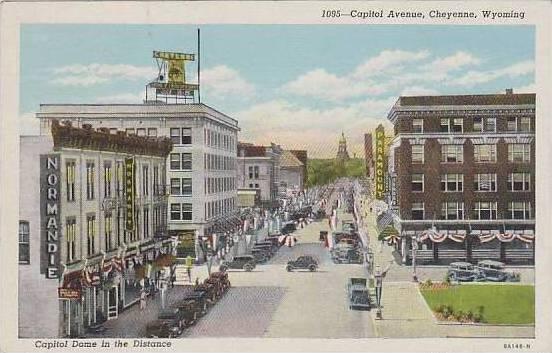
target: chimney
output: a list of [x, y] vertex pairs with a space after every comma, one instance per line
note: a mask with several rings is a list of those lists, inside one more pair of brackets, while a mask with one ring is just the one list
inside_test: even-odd
[[509, 95], [513, 94], [513, 89], [511, 88], [507, 88], [505, 91], [507, 95]]

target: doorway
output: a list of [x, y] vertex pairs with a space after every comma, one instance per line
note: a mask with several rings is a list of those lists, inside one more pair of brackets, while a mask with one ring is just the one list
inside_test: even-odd
[[110, 288], [108, 292], [107, 299], [107, 320], [116, 319], [118, 316], [118, 307], [119, 303], [118, 296], [118, 286], [113, 286], [115, 287]]

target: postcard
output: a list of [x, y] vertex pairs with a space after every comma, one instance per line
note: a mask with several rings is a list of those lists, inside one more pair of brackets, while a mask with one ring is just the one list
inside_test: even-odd
[[507, 351], [539, 352], [552, 350], [550, 331], [550, 219], [546, 211], [552, 200], [549, 187], [551, 35], [549, 21], [552, 9], [547, 1], [522, 2], [103, 2], [5, 2], [1, 4], [0, 98], [2, 159], [1, 210], [2, 315], [0, 348], [2, 352], [131, 351]]

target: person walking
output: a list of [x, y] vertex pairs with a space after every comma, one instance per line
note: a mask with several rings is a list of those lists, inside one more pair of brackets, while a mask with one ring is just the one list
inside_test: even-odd
[[141, 290], [140, 299], [140, 309], [143, 310], [146, 308], [146, 293], [145, 289], [143, 289]]

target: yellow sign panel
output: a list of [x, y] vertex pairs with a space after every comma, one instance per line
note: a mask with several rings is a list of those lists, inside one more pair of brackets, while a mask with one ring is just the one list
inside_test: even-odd
[[175, 52], [153, 51], [153, 58], [157, 58], [165, 60], [181, 60], [194, 61], [195, 59], [195, 55], [193, 54], [181, 53]]
[[385, 182], [385, 132], [383, 126], [379, 125], [376, 129], [376, 133], [375, 174], [375, 195], [376, 199], [380, 200], [384, 200]]

